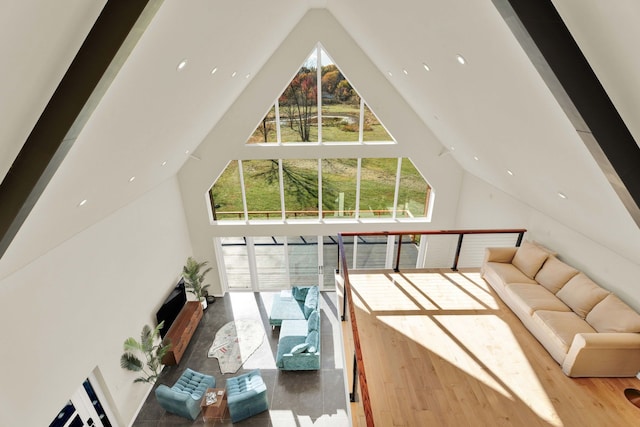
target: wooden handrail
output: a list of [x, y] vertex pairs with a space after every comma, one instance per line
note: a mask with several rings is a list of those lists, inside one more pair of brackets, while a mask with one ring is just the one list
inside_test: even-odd
[[366, 422], [368, 427], [374, 427], [373, 415], [368, 388], [364, 364], [358, 331], [353, 300], [351, 297], [351, 289], [348, 274], [347, 264], [342, 235], [338, 233], [338, 240], [340, 259], [343, 268], [344, 286], [345, 289], [343, 298], [346, 299], [349, 294], [348, 302], [351, 325], [353, 337], [355, 358], [360, 385], [361, 399]]

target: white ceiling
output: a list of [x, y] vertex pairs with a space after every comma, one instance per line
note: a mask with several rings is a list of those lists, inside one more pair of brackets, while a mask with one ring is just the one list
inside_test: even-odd
[[[260, 1], [165, 0], [155, 17], [20, 232], [25, 242], [32, 242], [32, 236], [49, 243], [29, 248], [33, 258], [140, 196], [175, 174], [196, 148], [310, 8], [324, 7], [330, 12], [413, 109], [464, 169], [586, 235], [594, 223], [615, 215], [618, 226], [602, 236], [591, 236], [602, 243], [623, 239], [627, 230], [637, 229], [490, 0], [420, 0], [396, 2], [385, 0], [284, 0]], [[16, 0], [0, 3], [1, 50], [6, 64], [0, 84], [0, 112], [4, 121], [0, 129], [0, 177], [5, 174], [105, 1], [71, 0], [25, 2]], [[554, 0], [556, 5], [636, 138], [640, 141], [640, 58], [632, 55], [640, 38], [640, 2], [629, 0], [605, 3], [600, 0]], [[188, 65], [180, 72], [175, 67], [185, 58]], [[464, 55], [467, 65], [457, 63], [456, 54]], [[557, 197], [558, 190], [570, 196], [565, 202]], [[417, 157], [420, 153], [420, 138], [414, 140]], [[76, 207], [83, 198], [89, 200], [82, 210]], [[225, 144], [244, 144], [244, 140], [228, 140]], [[56, 228], [50, 227], [50, 218], [56, 218]], [[432, 71], [426, 72], [421, 64], [427, 63]]]

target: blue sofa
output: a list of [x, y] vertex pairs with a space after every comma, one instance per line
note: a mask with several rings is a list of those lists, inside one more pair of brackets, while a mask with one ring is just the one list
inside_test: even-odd
[[169, 387], [163, 384], [159, 385], [156, 389], [155, 394], [158, 402], [162, 408], [169, 412], [193, 420], [195, 420], [201, 410], [200, 404], [203, 396], [208, 388], [214, 388], [216, 382], [214, 377], [194, 371], [187, 367], [184, 372], [173, 386]]
[[319, 370], [321, 362], [320, 343], [320, 316], [319, 311], [313, 310], [307, 320], [283, 320], [281, 325], [276, 357], [276, 366], [282, 370]]
[[304, 287], [298, 287], [296, 286], [291, 289], [290, 295], [282, 293], [274, 296], [271, 312], [269, 318], [270, 325], [273, 327], [280, 326], [283, 320], [306, 320], [313, 310], [319, 310], [319, 301], [320, 295], [318, 286]]

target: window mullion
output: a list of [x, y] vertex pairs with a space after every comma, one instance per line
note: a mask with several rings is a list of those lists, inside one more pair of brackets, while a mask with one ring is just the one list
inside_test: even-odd
[[242, 200], [244, 213], [244, 220], [248, 222], [248, 212], [246, 196], [245, 184], [244, 180], [243, 169], [242, 160], [238, 160], [238, 169], [240, 177], [241, 191]]
[[394, 219], [398, 218], [397, 217], [397, 208], [399, 197], [399, 192], [401, 172], [402, 163], [402, 159], [400, 156], [398, 159], [396, 177], [394, 196], [394, 201], [392, 217]]
[[355, 212], [355, 219], [358, 220], [360, 216], [360, 195], [361, 173], [361, 165], [362, 159], [358, 157], [357, 162], [356, 185], [356, 189]]
[[317, 57], [316, 66], [316, 81], [317, 79], [316, 87], [317, 95], [316, 93], [317, 101], [317, 115], [318, 137], [318, 142], [322, 144], [322, 91], [321, 80], [322, 76], [321, 55], [321, 48], [318, 42], [316, 53]]
[[318, 210], [319, 220], [323, 220], [323, 206], [322, 202], [323, 198], [322, 185], [322, 159], [318, 159], [318, 166], [317, 164], [318, 170]]
[[285, 202], [283, 178], [283, 160], [279, 158], [278, 162], [279, 176], [279, 186], [281, 205], [281, 209], [282, 221], [286, 220]]
[[274, 104], [275, 110], [276, 131], [276, 136], [278, 145], [282, 145], [281, 131], [280, 124], [279, 105], [279, 101], [280, 100], [276, 99]]

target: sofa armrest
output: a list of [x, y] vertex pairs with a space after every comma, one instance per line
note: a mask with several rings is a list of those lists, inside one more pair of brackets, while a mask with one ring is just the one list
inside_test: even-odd
[[581, 333], [576, 335], [562, 365], [563, 372], [569, 377], [634, 377], [640, 370], [640, 333]]
[[485, 255], [481, 267], [481, 273], [483, 277], [485, 272], [485, 267], [488, 262], [492, 262], [511, 263], [514, 257], [518, 247], [486, 247], [485, 250]]
[[320, 352], [315, 353], [286, 354], [284, 354], [282, 360], [283, 366], [283, 370], [320, 370]]
[[485, 254], [484, 263], [489, 262], [496, 262], [511, 263], [514, 257], [518, 247], [489, 247], [485, 249]]

